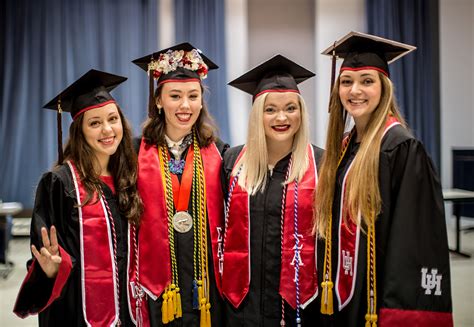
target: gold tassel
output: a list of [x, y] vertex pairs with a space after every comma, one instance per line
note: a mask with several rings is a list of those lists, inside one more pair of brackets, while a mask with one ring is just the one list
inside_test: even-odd
[[200, 279], [198, 282], [198, 297], [199, 303], [203, 303], [201, 301], [203, 298], [203, 289], [202, 285], [203, 283]]
[[330, 281], [326, 281], [321, 283], [322, 288], [321, 307], [321, 313], [324, 314], [331, 315], [334, 313], [333, 310], [333, 283]]
[[334, 313], [333, 306], [333, 284], [332, 282], [328, 282], [328, 295], [327, 300], [328, 298], [327, 309], [328, 315], [332, 315]]
[[204, 297], [200, 302], [200, 327], [206, 327], [206, 309], [205, 311], [206, 300]]
[[176, 306], [177, 310], [176, 315], [177, 318], [181, 318], [182, 316], [182, 310], [181, 297], [179, 292], [180, 290], [178, 286], [176, 289]]
[[177, 285], [173, 284], [171, 286], [171, 296], [173, 304], [173, 314], [176, 315], [177, 311], [177, 301], [176, 290], [176, 286]]
[[167, 324], [169, 323], [168, 314], [168, 295], [167, 290], [166, 288], [163, 295], [162, 312], [162, 322], [163, 324]]
[[173, 294], [173, 291], [169, 290], [168, 293], [168, 318], [169, 322], [172, 322], [174, 319], [175, 310], [174, 312]]
[[366, 314], [365, 317], [366, 320], [365, 327], [377, 327], [377, 322], [378, 318], [377, 314]]
[[321, 303], [321, 308], [320, 310], [322, 314], [327, 314], [327, 306], [326, 302], [327, 296], [327, 282], [325, 281], [321, 283], [322, 290]]
[[207, 327], [211, 327], [211, 315], [210, 311], [211, 305], [212, 304], [208, 303], [206, 305], [206, 315], [207, 323]]

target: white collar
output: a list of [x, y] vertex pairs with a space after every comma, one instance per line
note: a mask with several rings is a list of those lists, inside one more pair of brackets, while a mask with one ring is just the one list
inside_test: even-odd
[[184, 137], [177, 141], [176, 142], [172, 140], [165, 134], [165, 139], [169, 148], [174, 148], [172, 147], [177, 146], [179, 147], [182, 143], [184, 139]]

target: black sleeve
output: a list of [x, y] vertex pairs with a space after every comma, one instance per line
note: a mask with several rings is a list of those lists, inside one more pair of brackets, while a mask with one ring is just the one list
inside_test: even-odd
[[140, 138], [137, 137], [133, 139], [133, 148], [134, 148], [136, 153], [138, 154], [139, 152], [141, 142], [141, 138]]
[[[31, 242], [39, 251], [43, 245], [40, 228], [45, 227], [49, 230], [54, 225], [57, 230], [58, 242], [60, 246], [70, 258], [74, 267], [78, 244], [77, 239], [70, 237], [70, 227], [68, 221], [71, 217], [71, 213], [74, 208], [74, 198], [69, 196], [70, 192], [61, 178], [56, 174], [50, 172], [42, 176], [37, 188], [34, 209], [33, 209], [30, 233]], [[36, 313], [46, 305], [51, 298], [53, 289], [55, 282], [59, 283], [64, 286], [63, 282], [68, 282], [64, 280], [59, 281], [54, 278], [48, 278], [37, 263], [32, 267], [33, 258], [27, 262], [28, 274], [23, 283], [17, 298], [14, 311], [20, 314], [29, 313], [27, 314]], [[63, 260], [60, 270], [66, 262]], [[56, 287], [63, 287], [57, 284]]]
[[316, 165], [319, 172], [319, 166], [320, 168], [322, 158], [324, 153], [324, 150], [314, 145], [312, 145], [313, 148]]
[[380, 163], [380, 187], [383, 203], [382, 212], [379, 218], [378, 244], [377, 265], [380, 269], [377, 276], [381, 281], [381, 311], [380, 324], [390, 321], [390, 326], [397, 321], [403, 324], [416, 317], [416, 321], [424, 320], [424, 324], [439, 325], [449, 324], [452, 314], [449, 254], [441, 184], [432, 162], [421, 143], [413, 138], [405, 141], [389, 151], [381, 152]]
[[219, 151], [222, 157], [224, 157], [224, 154], [229, 148], [230, 147], [229, 144], [225, 143], [220, 139], [218, 138], [215, 142], [215, 144]]

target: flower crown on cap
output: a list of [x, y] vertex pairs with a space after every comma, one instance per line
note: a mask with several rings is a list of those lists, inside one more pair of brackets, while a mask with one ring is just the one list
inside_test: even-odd
[[199, 76], [201, 80], [207, 77], [208, 70], [208, 66], [204, 62], [197, 49], [192, 49], [191, 51], [177, 50], [169, 50], [165, 53], [160, 54], [159, 58], [156, 60], [152, 60], [148, 65], [148, 73], [153, 70], [153, 76], [156, 80], [163, 74], [167, 74], [170, 72], [174, 71], [180, 67], [193, 71], [196, 71]]

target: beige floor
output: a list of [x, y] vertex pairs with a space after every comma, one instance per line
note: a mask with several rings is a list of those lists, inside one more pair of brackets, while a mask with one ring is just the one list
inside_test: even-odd
[[[456, 255], [451, 255], [452, 286], [455, 327], [469, 327], [474, 326], [474, 307], [472, 304], [474, 301], [474, 231], [473, 232], [461, 234], [461, 241], [462, 250], [473, 255], [470, 259], [460, 257]], [[10, 258], [15, 264], [15, 268], [6, 280], [0, 278], [0, 326], [5, 327], [30, 326], [37, 326], [37, 322], [36, 317], [31, 317], [24, 319], [20, 319], [13, 314], [12, 311], [17, 292], [26, 272], [25, 263], [29, 255], [29, 239], [16, 237], [10, 243]], [[450, 244], [454, 245], [454, 219], [450, 219], [448, 222]], [[474, 220], [465, 220], [462, 225], [474, 225]]]

